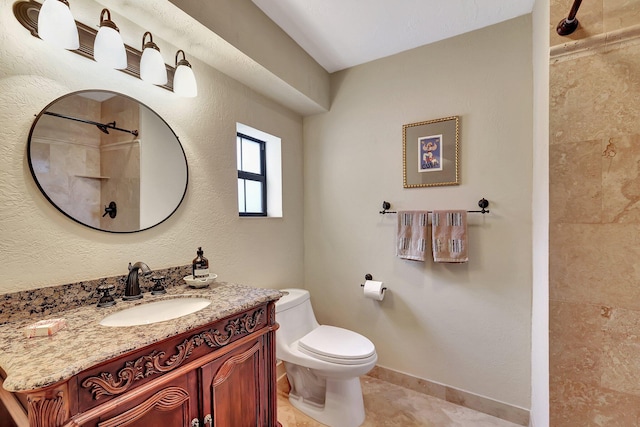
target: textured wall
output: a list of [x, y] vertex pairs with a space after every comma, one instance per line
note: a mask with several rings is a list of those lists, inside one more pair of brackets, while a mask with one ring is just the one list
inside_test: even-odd
[[[305, 277], [319, 321], [353, 329], [370, 338], [378, 348], [379, 365], [528, 409], [530, 401], [531, 260], [532, 116], [532, 63], [531, 16], [527, 16], [333, 74], [333, 96], [331, 112], [305, 118]], [[378, 214], [384, 199], [396, 209], [477, 209], [477, 201], [484, 196], [491, 202], [491, 215], [469, 215], [470, 261], [459, 265], [412, 262], [395, 258], [396, 216]], [[460, 114], [461, 186], [403, 189], [402, 158], [402, 125]], [[382, 303], [363, 298], [361, 285], [367, 272], [386, 283], [390, 291]]]
[[[0, 292], [8, 292], [126, 273], [127, 262], [143, 260], [153, 269], [188, 264], [195, 255], [196, 248], [202, 245], [214, 271], [221, 279], [271, 287], [297, 285], [303, 281], [302, 266], [302, 123], [301, 117], [190, 56], [190, 48], [204, 41], [192, 39], [184, 28], [167, 28], [175, 8], [167, 2], [158, 3], [144, 18], [132, 14], [128, 20], [112, 12], [112, 17], [129, 43], [137, 45], [145, 29], [153, 32], [167, 63], [172, 63], [177, 48], [154, 34], [161, 31], [181, 33], [181, 46], [194, 68], [199, 86], [199, 96], [195, 99], [181, 99], [166, 90], [154, 87], [117, 71], [103, 69], [99, 64], [70, 52], [50, 47], [28, 33], [13, 16], [11, 0], [0, 0], [0, 163]], [[81, 226], [62, 215], [44, 198], [32, 180], [26, 160], [27, 136], [35, 115], [52, 100], [66, 93], [82, 89], [102, 89], [118, 91], [138, 99], [165, 119], [182, 141], [189, 164], [189, 188], [182, 205], [168, 221], [148, 231], [125, 235], [104, 233]], [[240, 219], [237, 214], [235, 155], [235, 131], [237, 120], [282, 138], [284, 217], [279, 219]], [[74, 1], [71, 6], [77, 19], [90, 25], [98, 19], [102, 5], [91, 1]], [[131, 22], [144, 22], [144, 29]]]
[[[551, 426], [640, 426], [640, 363], [638, 329], [640, 322], [640, 270], [638, 263], [640, 252], [640, 168], [640, 72], [640, 44], [638, 20], [640, 5], [638, 1], [606, 0], [602, 2], [584, 2], [578, 14], [581, 27], [568, 41], [569, 45], [588, 46], [588, 50], [565, 55], [566, 45], [552, 49], [550, 73], [550, 405]], [[554, 0], [551, 10], [551, 27], [555, 27], [567, 10]], [[551, 39], [552, 45], [567, 41], [556, 36]]]

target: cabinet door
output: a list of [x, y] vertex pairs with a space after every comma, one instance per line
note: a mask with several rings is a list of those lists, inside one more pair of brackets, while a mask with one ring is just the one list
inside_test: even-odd
[[95, 409], [92, 416], [88, 419], [84, 419], [76, 425], [102, 427], [138, 427], [161, 426], [190, 426], [192, 419], [197, 417], [198, 411], [198, 397], [195, 372], [192, 372], [170, 381], [164, 382], [156, 387], [141, 387], [119, 397]]
[[231, 352], [201, 367], [201, 379], [204, 415], [207, 422], [206, 427], [261, 427], [267, 425], [266, 415], [267, 395], [265, 388], [267, 382], [265, 376], [263, 339], [260, 337], [239, 347]]

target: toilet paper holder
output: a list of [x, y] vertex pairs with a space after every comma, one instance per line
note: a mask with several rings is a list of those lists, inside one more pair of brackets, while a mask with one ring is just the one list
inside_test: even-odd
[[[365, 281], [369, 280], [373, 280], [373, 278], [371, 274], [367, 273], [365, 276]], [[383, 287], [382, 290], [385, 291], [388, 289], [385, 287]], [[360, 286], [363, 287], [365, 286], [363, 282]]]

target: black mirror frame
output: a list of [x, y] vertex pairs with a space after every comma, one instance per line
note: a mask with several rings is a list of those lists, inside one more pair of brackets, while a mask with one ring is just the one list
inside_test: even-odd
[[[162, 117], [149, 107], [136, 99], [118, 92], [99, 89], [88, 89], [79, 91], [71, 92], [55, 99], [45, 106], [36, 116], [29, 132], [26, 150], [29, 169], [33, 179], [40, 191], [49, 202], [60, 212], [75, 222], [86, 227], [103, 232], [118, 234], [127, 234], [139, 232], [151, 229], [161, 224], [170, 218], [175, 213], [182, 203], [186, 195], [189, 182], [189, 171], [187, 159], [184, 149], [180, 140], [171, 127]], [[57, 102], [68, 97], [89, 92], [97, 92], [110, 93], [133, 101], [146, 108], [160, 119], [164, 123], [174, 136], [182, 154], [184, 160], [186, 176], [184, 190], [176, 206], [165, 218], [151, 226], [137, 230], [115, 231], [102, 229], [85, 223], [75, 218], [66, 212], [54, 202], [43, 188], [38, 180], [32, 163], [31, 154], [31, 146], [33, 133], [39, 120], [49, 108]]]

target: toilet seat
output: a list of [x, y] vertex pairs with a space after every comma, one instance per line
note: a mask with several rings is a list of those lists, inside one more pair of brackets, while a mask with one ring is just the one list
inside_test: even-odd
[[375, 355], [375, 347], [371, 341], [365, 337], [355, 332], [342, 328], [325, 325], [321, 325], [310, 332], [298, 341], [298, 347], [301, 352], [307, 355], [321, 360], [338, 364], [349, 365], [354, 365], [364, 363], [370, 358]]

